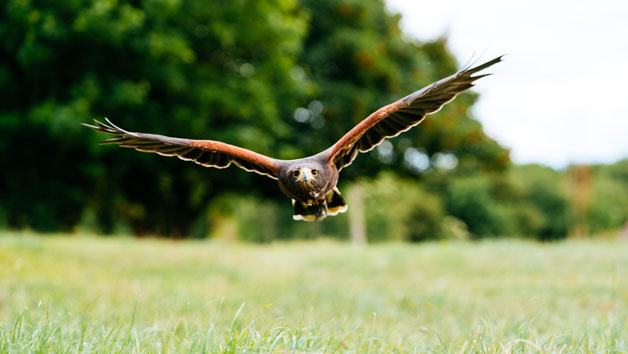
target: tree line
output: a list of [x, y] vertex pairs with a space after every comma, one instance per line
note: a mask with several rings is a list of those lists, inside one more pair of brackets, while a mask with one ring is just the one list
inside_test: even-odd
[[[238, 237], [254, 239], [304, 237], [317, 233], [342, 235], [347, 226], [346, 217], [331, 218], [319, 225], [296, 226], [290, 219], [289, 204], [271, 180], [233, 168], [222, 170], [206, 169], [174, 159], [97, 145], [104, 137], [83, 128], [79, 123], [107, 117], [126, 129], [181, 137], [221, 140], [281, 159], [297, 158], [321, 151], [376, 109], [456, 71], [458, 63], [448, 50], [445, 38], [425, 42], [405, 37], [399, 26], [400, 15], [387, 13], [383, 0], [246, 0], [203, 2], [190, 0], [67, 0], [48, 2], [9, 0], [0, 5], [0, 150], [3, 171], [0, 177], [0, 227], [47, 232], [81, 230], [97, 232], [182, 237], [217, 235], [235, 227]], [[512, 166], [508, 150], [487, 136], [469, 111], [477, 95], [467, 92], [416, 128], [358, 158], [351, 167], [342, 171], [346, 185], [364, 191], [367, 226], [371, 237], [417, 240], [467, 231], [472, 235], [534, 234], [540, 237], [563, 237], [571, 226], [569, 207], [556, 198], [542, 201], [556, 177], [543, 169]], [[383, 206], [401, 190], [407, 206], [393, 216], [370, 205]], [[598, 211], [586, 218], [614, 228], [625, 215], [608, 216]], [[547, 207], [561, 215], [561, 226], [538, 221], [548, 216]], [[533, 206], [526, 211], [514, 212], [518, 198]], [[253, 225], [265, 225], [269, 231], [260, 236], [246, 228], [261, 229]], [[610, 200], [591, 205], [592, 210], [605, 209]], [[403, 230], [385, 227], [414, 221]], [[529, 182], [528, 174], [538, 177], [540, 185]], [[575, 221], [587, 214], [576, 208]], [[603, 193], [619, 187], [604, 184]]]

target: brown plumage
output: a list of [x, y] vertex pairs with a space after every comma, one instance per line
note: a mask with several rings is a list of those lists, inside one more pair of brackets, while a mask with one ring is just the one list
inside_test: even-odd
[[340, 170], [350, 164], [359, 153], [371, 150], [386, 138], [396, 136], [418, 124], [429, 114], [434, 113], [460, 93], [472, 87], [474, 81], [487, 75], [472, 75], [501, 61], [501, 56], [475, 67], [464, 69], [453, 75], [438, 81], [374, 112], [353, 128], [331, 147], [315, 155], [295, 160], [281, 160], [268, 157], [240, 147], [213, 140], [195, 140], [175, 138], [159, 135], [130, 132], [123, 130], [106, 119], [107, 124], [96, 121], [97, 125], [84, 125], [93, 129], [117, 136], [102, 143], [113, 144], [146, 152], [153, 152], [166, 156], [176, 156], [183, 160], [192, 161], [206, 167], [226, 168], [232, 163], [250, 172], [255, 172], [277, 180], [281, 191], [292, 199], [294, 207], [294, 220], [318, 221], [329, 215], [334, 215], [347, 209], [346, 203], [336, 187]]

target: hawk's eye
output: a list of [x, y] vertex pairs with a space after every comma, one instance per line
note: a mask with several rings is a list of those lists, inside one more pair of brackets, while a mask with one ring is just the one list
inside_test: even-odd
[[316, 169], [312, 169], [311, 172], [312, 175], [315, 176], [318, 174], [318, 170]]
[[293, 170], [292, 172], [292, 176], [296, 178], [299, 177], [300, 173], [300, 170]]

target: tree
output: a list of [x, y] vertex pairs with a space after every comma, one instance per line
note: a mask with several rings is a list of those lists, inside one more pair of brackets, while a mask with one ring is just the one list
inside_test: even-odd
[[601, 165], [593, 167], [593, 190], [591, 203], [586, 211], [586, 223], [591, 233], [593, 234], [606, 231], [613, 231], [621, 228], [628, 223], [628, 188], [628, 160], [623, 160], [610, 165]]
[[[387, 14], [382, 0], [357, 1], [351, 0], [241, 0], [208, 2], [188, 0], [64, 0], [49, 2], [9, 0], [0, 5], [0, 88], [0, 154], [5, 172], [0, 180], [0, 219], [9, 227], [32, 227], [37, 230], [68, 230], [89, 217], [104, 232], [129, 227], [134, 233], [185, 236], [204, 214], [211, 199], [229, 192], [252, 194], [257, 198], [282, 198], [272, 180], [232, 168], [222, 171], [204, 169], [187, 162], [96, 145], [103, 137], [87, 131], [78, 124], [106, 116], [128, 129], [178, 136], [221, 140], [280, 158], [295, 158], [325, 149], [372, 111], [456, 70], [456, 61], [447, 50], [445, 40], [426, 43], [405, 40], [398, 26], [399, 16]], [[467, 93], [448, 105], [445, 110], [395, 141], [390, 157], [381, 150], [361, 158], [343, 174], [350, 179], [359, 175], [374, 176], [383, 166], [412, 178], [420, 172], [401, 157], [411, 148], [430, 157], [443, 151], [456, 155], [460, 168], [498, 170], [508, 164], [508, 152], [484, 134], [479, 123], [466, 115], [476, 96]]]
[[[305, 128], [297, 139], [309, 154], [322, 150], [375, 110], [444, 77], [452, 74], [458, 69], [455, 57], [448, 51], [445, 38], [425, 43], [406, 38], [399, 28], [400, 15], [388, 15], [383, 1], [327, 0], [308, 0], [303, 2], [312, 19], [301, 57], [308, 76], [317, 84], [318, 90], [310, 104], [321, 102], [324, 109], [322, 115], [310, 110], [308, 119], [303, 121], [316, 129], [324, 127], [311, 133]], [[418, 175], [425, 171], [413, 165], [411, 152], [417, 151], [431, 158], [436, 154], [444, 151], [455, 155], [461, 166], [467, 170], [481, 169], [492, 170], [501, 170], [510, 163], [508, 151], [484, 134], [480, 123], [468, 116], [468, 110], [477, 97], [471, 93], [465, 93], [445, 106], [441, 112], [429, 118], [419, 126], [391, 140], [393, 144], [385, 144], [367, 157], [359, 157], [350, 168], [341, 173], [351, 179], [360, 176], [375, 176], [382, 168], [411, 177]]]
[[[290, 77], [306, 28], [306, 17], [295, 1], [276, 2], [268, 0], [216, 2], [180, 1], [60, 1], [37, 3], [10, 0], [1, 6], [0, 19], [0, 85], [7, 94], [0, 97], [0, 155], [9, 157], [2, 165], [8, 173], [0, 185], [2, 205], [9, 205], [8, 224], [13, 227], [31, 226], [40, 230], [67, 230], [77, 223], [86, 207], [96, 210], [100, 224], [109, 232], [117, 219], [128, 220], [136, 233], [185, 234], [208, 200], [225, 190], [256, 185], [269, 186], [273, 183], [260, 177], [229, 170], [219, 173], [176, 161], [96, 146], [103, 137], [88, 132], [77, 123], [107, 116], [130, 130], [145, 130], [164, 134], [214, 138], [245, 146], [263, 153], [287, 156], [292, 147], [285, 141], [291, 136], [291, 127], [280, 118], [291, 114], [296, 101], [307, 91], [308, 82]], [[265, 188], [247, 188], [264, 192]]]

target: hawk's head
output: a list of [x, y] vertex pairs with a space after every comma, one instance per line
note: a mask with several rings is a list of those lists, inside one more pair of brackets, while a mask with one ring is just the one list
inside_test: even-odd
[[292, 198], [306, 203], [310, 200], [322, 199], [329, 188], [329, 173], [323, 164], [316, 161], [296, 161], [290, 164], [280, 171], [279, 178], [280, 184]]

